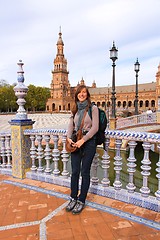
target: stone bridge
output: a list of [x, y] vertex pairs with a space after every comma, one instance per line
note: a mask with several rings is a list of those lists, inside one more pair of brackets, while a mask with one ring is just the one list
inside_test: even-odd
[[116, 121], [116, 129], [119, 130], [127, 130], [132, 131], [149, 132], [157, 132], [157, 134], [160, 130], [160, 125], [159, 112], [149, 113], [151, 114], [144, 113], [139, 115], [135, 115], [130, 117], [124, 118], [118, 118]]

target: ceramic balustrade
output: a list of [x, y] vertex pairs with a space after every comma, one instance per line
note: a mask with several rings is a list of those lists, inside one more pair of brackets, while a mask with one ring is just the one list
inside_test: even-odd
[[135, 115], [130, 117], [124, 118], [118, 118], [116, 122], [116, 129], [121, 129], [133, 126], [149, 124], [158, 122], [157, 121], [157, 114], [155, 113], [150, 113], [152, 114], [143, 113], [145, 114]]
[[11, 141], [11, 134], [9, 133], [0, 133], [0, 173], [9, 174], [10, 176], [11, 172], [12, 165], [11, 160], [12, 156]]
[[[91, 169], [91, 181], [90, 192], [123, 201], [147, 208], [157, 211], [160, 211], [160, 156], [158, 162], [154, 165], [156, 165], [157, 190], [154, 193], [155, 197], [150, 195], [151, 190], [148, 181], [151, 170], [150, 163], [149, 154], [152, 144], [156, 144], [160, 155], [160, 134], [156, 133], [138, 132], [128, 132], [117, 130], [106, 130], [105, 150], [103, 152], [101, 161], [98, 153], [96, 152]], [[69, 165], [70, 155], [65, 149], [66, 135], [66, 130], [62, 129], [26, 129], [23, 134], [30, 136], [29, 137], [31, 144], [29, 144], [30, 148], [30, 157], [32, 164], [29, 172], [27, 172], [26, 177], [43, 181], [45, 181], [64, 186], [70, 187], [70, 170], [68, 166]], [[12, 169], [11, 158], [12, 158], [11, 149], [11, 134], [0, 134], [0, 152], [1, 158], [0, 173], [2, 173], [2, 169]], [[141, 185], [137, 191], [136, 179], [135, 179], [137, 160], [135, 157], [135, 149], [138, 141], [141, 141], [144, 151], [143, 158], [141, 162], [141, 171], [142, 181], [138, 184]], [[115, 142], [115, 155], [113, 159], [115, 178], [112, 185], [110, 183], [110, 168], [111, 160], [109, 155], [110, 139]], [[127, 163], [124, 163], [121, 153], [123, 140], [128, 142], [129, 156], [127, 159]], [[122, 179], [124, 175], [123, 169], [124, 165], [127, 170], [125, 177], [125, 181], [127, 181], [127, 185], [122, 184]], [[98, 169], [101, 169], [101, 179], [98, 178]]]

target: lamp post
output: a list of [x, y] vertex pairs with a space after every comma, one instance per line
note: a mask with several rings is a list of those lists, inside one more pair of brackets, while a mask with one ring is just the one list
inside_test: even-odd
[[111, 98], [112, 104], [112, 111], [111, 116], [112, 118], [116, 118], [116, 110], [115, 112], [116, 104], [116, 100], [115, 93], [116, 95], [115, 86], [115, 66], [116, 66], [115, 62], [118, 58], [118, 48], [117, 50], [113, 41], [113, 45], [111, 49], [110, 50], [110, 58], [113, 62], [112, 66], [113, 68], [112, 84], [112, 90], [111, 94], [112, 94]]
[[135, 91], [136, 89], [135, 94], [136, 92], [135, 99], [135, 115], [138, 115], [138, 73], [140, 69], [140, 65], [138, 61], [138, 57], [137, 60], [135, 64], [134, 65], [134, 69], [136, 73], [136, 87]]
[[107, 106], [108, 110], [107, 108], [108, 117], [107, 115], [108, 119], [108, 124], [109, 122], [109, 83], [108, 86], [108, 93]]

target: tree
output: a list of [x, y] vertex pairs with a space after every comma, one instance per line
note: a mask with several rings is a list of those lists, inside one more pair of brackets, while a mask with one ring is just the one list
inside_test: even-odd
[[[28, 91], [25, 99], [26, 101], [26, 103], [24, 107], [27, 111], [45, 111], [46, 106], [46, 102], [47, 100], [50, 96], [50, 92], [49, 88], [43, 87], [37, 87], [33, 85], [29, 85], [28, 87]], [[0, 80], [0, 112], [9, 112], [16, 111], [18, 108], [18, 106], [16, 102], [17, 101], [17, 97], [15, 96], [14, 87], [17, 84], [10, 85], [4, 80]]]
[[2, 82], [0, 82], [0, 111], [3, 112], [11, 112], [16, 110], [17, 109], [16, 98], [13, 88], [14, 86], [7, 84], [4, 80], [2, 84]]
[[50, 97], [50, 93], [49, 88], [43, 87], [37, 87], [33, 85], [29, 85], [28, 88], [28, 92], [26, 98], [26, 105], [25, 105], [27, 110], [30, 111], [45, 111], [46, 102], [49, 97]]

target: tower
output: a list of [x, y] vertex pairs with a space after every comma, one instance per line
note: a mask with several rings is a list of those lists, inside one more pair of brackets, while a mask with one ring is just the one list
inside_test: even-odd
[[67, 60], [65, 59], [64, 52], [64, 42], [63, 44], [61, 29], [60, 30], [58, 40], [56, 46], [57, 44], [57, 52], [56, 56], [54, 60], [54, 64], [52, 72], [52, 76], [50, 92], [51, 96], [48, 100], [46, 105], [47, 107], [46, 111], [57, 111], [55, 112], [70, 110], [71, 106], [71, 101], [72, 103], [73, 99], [71, 96], [71, 89], [70, 84], [68, 78], [69, 72], [67, 69]]
[[159, 112], [160, 110], [160, 64], [159, 62], [158, 70], [156, 74], [156, 108]]

